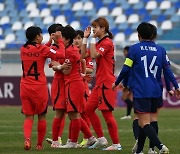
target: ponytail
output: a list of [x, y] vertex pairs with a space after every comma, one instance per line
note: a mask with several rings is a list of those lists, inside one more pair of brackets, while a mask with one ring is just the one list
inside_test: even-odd
[[113, 39], [113, 35], [112, 32], [109, 31], [109, 28], [107, 31], [109, 38]]

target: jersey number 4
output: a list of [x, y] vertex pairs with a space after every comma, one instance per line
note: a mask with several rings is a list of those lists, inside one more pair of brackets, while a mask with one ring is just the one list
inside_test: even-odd
[[34, 61], [31, 65], [27, 73], [28, 74], [25, 74], [24, 69], [24, 64], [22, 60], [22, 67], [23, 73], [23, 77], [28, 76], [34, 76], [36, 81], [37, 79], [38, 81], [38, 77], [40, 74], [39, 72], [38, 74], [37, 61]]
[[[157, 56], [153, 56], [153, 58], [150, 64], [149, 69], [150, 73], [152, 73], [154, 77], [155, 79], [156, 77], [158, 66], [155, 66], [154, 69], [152, 69], [156, 60]], [[142, 58], [141, 56], [141, 61], [145, 62], [144, 63], [145, 75], [147, 79], [149, 76], [148, 71], [147, 60], [147, 56], [143, 56]]]

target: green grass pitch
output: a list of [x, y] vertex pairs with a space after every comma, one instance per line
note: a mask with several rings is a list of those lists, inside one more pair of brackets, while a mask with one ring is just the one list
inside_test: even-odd
[[[75, 149], [53, 149], [44, 141], [44, 151], [36, 151], [35, 149], [37, 132], [36, 131], [37, 117], [35, 117], [34, 125], [32, 135], [32, 151], [24, 151], [23, 146], [23, 127], [22, 129], [24, 117], [21, 113], [21, 107], [1, 106], [0, 109], [0, 153], [4, 154], [9, 153], [14, 153], [18, 154], [23, 153], [28, 153], [37, 154], [35, 153], [51, 154], [55, 153], [60, 154], [114, 154], [131, 154], [131, 150], [135, 142], [132, 131], [132, 120], [120, 120], [121, 116], [125, 115], [125, 108], [116, 108], [114, 114], [118, 124], [119, 129], [119, 133], [121, 144], [124, 150], [120, 151], [102, 151], [101, 149], [97, 149], [93, 150], [81, 148]], [[159, 119], [159, 136], [162, 142], [167, 145], [170, 150], [170, 154], [180, 154], [180, 109], [161, 109]], [[48, 124], [46, 137], [51, 137], [51, 127], [52, 121], [54, 114], [51, 107], [49, 107], [47, 117], [47, 124]], [[99, 111], [98, 110], [98, 114], [100, 115], [105, 135], [109, 141], [109, 145], [112, 143], [109, 137], [105, 123]], [[67, 117], [65, 129], [63, 135], [63, 143], [65, 143], [67, 139], [68, 131], [68, 125], [69, 121]], [[144, 153], [147, 154], [148, 146], [148, 141], [147, 139], [144, 150]], [[82, 135], [79, 136], [79, 142], [82, 139]]]

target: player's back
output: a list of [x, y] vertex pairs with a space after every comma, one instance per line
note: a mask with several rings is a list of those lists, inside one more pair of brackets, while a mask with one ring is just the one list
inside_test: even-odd
[[141, 41], [141, 42], [134, 45], [130, 48], [130, 53], [131, 53], [129, 58], [133, 60], [132, 74], [134, 75], [132, 77], [134, 97], [137, 98], [154, 98], [161, 97], [162, 95], [162, 91], [161, 86], [159, 82], [160, 79], [161, 81], [161, 76], [162, 68], [165, 62], [165, 55], [166, 57], [165, 51], [162, 47], [155, 44], [154, 42], [150, 41]]
[[35, 45], [29, 45], [26, 47], [23, 46], [21, 49], [21, 57], [22, 65], [23, 75], [21, 79], [21, 83], [34, 84], [45, 84], [47, 83], [44, 71], [44, 67], [46, 59], [47, 58], [45, 54], [44, 55], [45, 46], [43, 45], [37, 44]]

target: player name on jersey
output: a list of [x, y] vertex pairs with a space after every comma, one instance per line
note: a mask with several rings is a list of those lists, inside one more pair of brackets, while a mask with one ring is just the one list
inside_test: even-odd
[[156, 47], [148, 46], [140, 46], [140, 49], [143, 50], [156, 51], [157, 51], [157, 48]]

